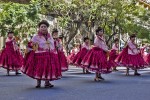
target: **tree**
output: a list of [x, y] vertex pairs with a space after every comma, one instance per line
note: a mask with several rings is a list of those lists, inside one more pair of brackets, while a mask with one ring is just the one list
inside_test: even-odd
[[4, 3], [12, 2], [17, 3], [21, 3], [25, 4], [30, 2], [32, 0], [1, 0], [1, 2], [6, 2]]
[[39, 17], [37, 5], [31, 4], [28, 5], [15, 3], [1, 3], [0, 20], [0, 28], [1, 26], [0, 30], [1, 36], [6, 36], [6, 34], [8, 30], [12, 30], [15, 31], [15, 36], [17, 36], [19, 38], [26, 38], [27, 33], [30, 34], [33, 32], [37, 31], [35, 30], [40, 18]]
[[[66, 42], [65, 43], [67, 49], [68, 44], [71, 42], [78, 32], [82, 33], [83, 36], [87, 35], [89, 36], [93, 36], [94, 34], [94, 30], [99, 26], [105, 29], [105, 32], [107, 36], [107, 43], [110, 44], [115, 35], [120, 34], [129, 33], [129, 34], [133, 33], [137, 33], [139, 38], [145, 38], [149, 39], [148, 35], [150, 31], [149, 27], [150, 25], [150, 18], [149, 20], [150, 11], [144, 8], [139, 5], [137, 5], [137, 0], [84, 0], [32, 0], [30, 4], [26, 5], [22, 5], [20, 6], [25, 7], [20, 11], [15, 12], [15, 17], [12, 17], [9, 15], [14, 11], [7, 9], [3, 11], [9, 11], [8, 14], [6, 12], [1, 15], [7, 15], [7, 19], [0, 17], [1, 18], [6, 20], [0, 21], [1, 22], [5, 23], [0, 25], [4, 26], [2, 25], [9, 26], [8, 23], [14, 23], [14, 27], [18, 26], [27, 27], [27, 29], [33, 29], [30, 27], [35, 27], [35, 23], [39, 22], [38, 21], [38, 14], [42, 14], [47, 16], [51, 16], [55, 18], [57, 18], [58, 23], [57, 23], [59, 27], [56, 27], [61, 29]], [[8, 5], [14, 9], [19, 9], [15, 7], [14, 6], [18, 6], [18, 4], [13, 6]], [[19, 19], [14, 19], [17, 21], [16, 22], [11, 20], [11, 19], [16, 17], [17, 18]], [[21, 13], [25, 11], [27, 12], [25, 13]], [[16, 23], [17, 22], [21, 22], [22, 23]], [[25, 20], [25, 22], [22, 21]]]

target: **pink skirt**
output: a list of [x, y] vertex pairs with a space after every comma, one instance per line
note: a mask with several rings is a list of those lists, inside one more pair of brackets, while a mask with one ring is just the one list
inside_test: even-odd
[[102, 73], [104, 74], [112, 72], [112, 68], [110, 64], [107, 60], [107, 57], [106, 52], [105, 52], [101, 49], [97, 47], [94, 47], [86, 54], [81, 63], [84, 67], [92, 71]]
[[16, 51], [8, 49], [4, 49], [1, 54], [0, 57], [0, 66], [6, 69], [10, 70], [14, 70], [15, 71], [20, 70], [21, 67], [23, 63], [23, 57], [20, 53], [19, 51]]
[[32, 78], [42, 80], [51, 80], [49, 81], [60, 79], [61, 77], [61, 67], [60, 67], [57, 54], [51, 53], [53, 52], [48, 52], [36, 53], [33, 51], [32, 51], [28, 53], [25, 58], [24, 63], [24, 64], [21, 69], [22, 72]]
[[116, 50], [111, 50], [109, 58], [109, 63], [110, 61], [111, 66], [115, 67], [118, 66], [117, 62], [115, 62], [115, 58], [116, 59], [118, 55]]
[[149, 66], [150, 64], [150, 54], [148, 54], [144, 56], [145, 61]]
[[58, 53], [59, 61], [61, 68], [62, 71], [67, 71], [68, 69], [68, 65], [66, 57], [64, 53], [64, 52], [59, 51]]
[[82, 50], [78, 52], [75, 56], [73, 60], [73, 64], [77, 66], [82, 67], [81, 63], [84, 57], [88, 51], [86, 48], [82, 48], [84, 49], [80, 49]]
[[68, 54], [67, 61], [69, 64], [73, 64], [73, 60], [75, 56], [75, 54], [73, 53], [69, 55]]
[[123, 50], [119, 55], [116, 60], [117, 60], [117, 62], [129, 68], [134, 69], [141, 69], [145, 68], [146, 63], [140, 53], [135, 55], [128, 54], [128, 47], [124, 48]]

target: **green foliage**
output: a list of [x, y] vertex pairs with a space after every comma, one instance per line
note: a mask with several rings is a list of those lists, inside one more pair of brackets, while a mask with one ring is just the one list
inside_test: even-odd
[[[111, 37], [112, 33], [117, 33], [121, 32], [122, 34], [127, 33], [131, 34], [132, 33], [137, 33], [139, 38], [143, 38], [150, 39], [150, 35], [149, 37], [150, 31], [150, 11], [145, 9], [141, 6], [137, 5], [137, 0], [32, 0], [30, 4], [26, 5], [14, 3], [2, 3], [0, 7], [1, 7], [2, 11], [0, 11], [0, 22], [1, 32], [3, 36], [6, 31], [6, 28], [11, 28], [17, 30], [19, 34], [19, 32], [28, 32], [32, 33], [35, 29], [36, 25], [39, 20], [39, 18], [38, 14], [41, 14], [50, 15], [57, 18], [59, 26], [66, 30], [71, 34], [67, 35], [65, 35], [69, 37], [68, 41], [72, 39], [77, 34], [76, 30], [80, 29], [84, 30], [82, 26], [86, 26], [86, 31], [90, 32], [90, 28], [94, 28], [100, 26], [104, 28], [105, 29], [105, 33]], [[90, 21], [90, 26], [89, 24]], [[121, 31], [116, 31], [119, 30]]]
[[23, 4], [13, 3], [9, 2], [11, 3], [1, 3], [0, 20], [0, 32], [2, 36], [5, 36], [6, 32], [6, 31], [11, 30], [15, 31], [16, 32], [15, 35], [18, 35], [20, 33], [26, 33], [30, 32], [30, 30], [36, 26], [38, 21], [39, 21], [38, 9], [36, 5], [32, 4], [27, 5]]

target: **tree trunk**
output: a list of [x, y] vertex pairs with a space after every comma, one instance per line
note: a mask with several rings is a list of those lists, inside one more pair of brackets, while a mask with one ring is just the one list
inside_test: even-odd
[[[67, 42], [65, 42], [65, 45], [66, 45], [65, 47], [67, 52], [67, 55], [69, 51], [68, 45], [70, 42], [75, 36], [77, 34], [78, 29], [80, 28], [82, 22], [79, 23], [77, 23], [77, 25], [74, 30], [74, 29], [70, 33], [72, 33], [69, 37], [68, 41]], [[72, 33], [73, 32], [73, 33]]]
[[117, 34], [119, 34], [115, 32], [114, 34], [113, 32], [113, 34], [109, 36], [108, 40], [106, 42], [107, 45], [109, 45], [109, 41]]

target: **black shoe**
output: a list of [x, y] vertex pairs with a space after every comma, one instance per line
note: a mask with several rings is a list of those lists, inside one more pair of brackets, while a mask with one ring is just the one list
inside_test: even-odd
[[51, 88], [55, 86], [51, 84], [47, 84], [46, 86], [45, 84], [45, 88]]
[[85, 73], [87, 74], [91, 74], [91, 71], [90, 73], [87, 69]]
[[34, 88], [41, 88], [41, 85], [38, 85]]
[[133, 74], [136, 76], [140, 76], [142, 74], [136, 73]]
[[22, 73], [16, 72], [16, 75], [20, 75]]

